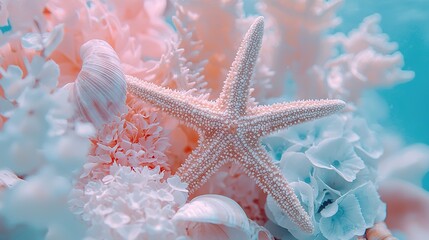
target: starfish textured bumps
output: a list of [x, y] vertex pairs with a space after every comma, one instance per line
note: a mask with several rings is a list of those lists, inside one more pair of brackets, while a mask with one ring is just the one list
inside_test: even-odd
[[301, 205], [296, 195], [280, 171], [260, 144], [259, 138], [287, 127], [334, 113], [342, 109], [346, 103], [340, 100], [312, 100], [281, 103], [265, 106], [250, 106], [249, 102], [250, 88], [250, 83], [262, 41], [264, 25], [263, 17], [258, 17], [247, 32], [241, 44], [219, 97], [216, 101], [203, 100], [186, 94], [186, 93], [164, 88], [131, 76], [127, 76], [128, 89], [131, 93], [152, 104], [159, 107], [164, 111], [180, 119], [190, 126], [197, 130], [200, 136], [198, 147], [191, 153], [177, 173], [181, 179], [189, 184], [189, 192], [193, 192], [205, 183], [210, 176], [221, 166], [228, 161], [233, 161], [239, 163], [250, 177], [256, 181], [259, 187], [272, 196], [282, 210], [289, 216], [292, 221], [300, 226], [302, 230], [309, 232], [313, 231], [312, 221]]

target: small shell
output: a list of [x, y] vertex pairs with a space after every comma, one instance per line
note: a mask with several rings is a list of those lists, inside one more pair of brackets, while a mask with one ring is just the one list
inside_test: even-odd
[[77, 109], [78, 118], [93, 123], [97, 128], [112, 119], [112, 117], [120, 115], [126, 108], [125, 104], [126, 98], [126, 83], [124, 75], [122, 71], [119, 59], [116, 53], [109, 44], [101, 40], [91, 40], [82, 45], [80, 52], [83, 61], [82, 68], [75, 82], [71, 86], [71, 97]]
[[191, 238], [200, 239], [199, 237], [204, 237], [204, 239], [259, 239], [272, 239], [271, 235], [267, 230], [248, 219], [244, 211], [236, 202], [229, 198], [220, 195], [210, 194], [195, 197], [190, 203], [189, 203], [182, 207], [173, 218], [173, 221], [179, 224], [183, 224]]
[[391, 233], [384, 222], [379, 222], [381, 223], [377, 223], [371, 228], [366, 231], [366, 238], [369, 240], [397, 240], [397, 238], [393, 237]]
[[12, 172], [10, 170], [2, 169], [4, 170], [0, 170], [0, 191], [5, 188], [10, 188], [16, 184], [22, 181], [24, 181], [18, 177]]

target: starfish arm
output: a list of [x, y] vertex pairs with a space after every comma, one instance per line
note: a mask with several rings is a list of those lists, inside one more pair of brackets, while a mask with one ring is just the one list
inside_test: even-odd
[[234, 117], [243, 116], [245, 113], [248, 101], [250, 84], [256, 62], [258, 58], [258, 54], [260, 49], [263, 35], [264, 26], [263, 17], [258, 17], [247, 32], [240, 46], [234, 61], [231, 67], [219, 98], [218, 102], [222, 108], [226, 109], [229, 114]]
[[278, 205], [289, 217], [297, 225], [306, 232], [311, 233], [313, 230], [313, 225], [311, 219], [304, 209], [301, 205], [294, 191], [290, 186], [278, 167], [273, 163], [271, 159], [262, 147], [257, 144], [248, 145], [243, 149], [246, 153], [245, 157], [239, 161], [248, 175], [255, 180], [259, 187], [266, 193], [272, 196]]
[[306, 100], [304, 101], [298, 101], [286, 103], [280, 103], [267, 106], [258, 106], [249, 109], [249, 115], [246, 120], [248, 126], [259, 134], [256, 135], [263, 136], [285, 128], [304, 122], [330, 115], [343, 109], [346, 104], [340, 100]]
[[226, 142], [223, 137], [218, 133], [217, 136], [203, 139], [199, 142], [198, 146], [188, 157], [178, 170], [177, 174], [182, 180], [188, 184], [188, 190], [190, 194], [194, 192], [203, 185], [214, 172], [225, 163], [225, 159], [222, 159], [222, 154], [225, 150]]
[[215, 102], [211, 102], [188, 95], [184, 92], [180, 92], [175, 90], [164, 88], [149, 82], [130, 76], [126, 76], [127, 86], [129, 92], [145, 101], [146, 101], [160, 108], [169, 114], [183, 121], [189, 126], [199, 128], [206, 128], [209, 126], [218, 126], [215, 124], [220, 124], [222, 119], [216, 110]]

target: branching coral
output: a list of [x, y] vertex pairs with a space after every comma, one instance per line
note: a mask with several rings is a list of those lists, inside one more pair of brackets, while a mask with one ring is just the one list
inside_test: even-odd
[[120, 4], [116, 1], [84, 1], [78, 1], [68, 2], [53, 0], [49, 0], [46, 5], [44, 13], [50, 24], [54, 25], [60, 23], [64, 23], [65, 35], [57, 51], [53, 54], [52, 58], [60, 65], [62, 72], [60, 79], [61, 84], [74, 81], [80, 69], [81, 62], [79, 58], [79, 50], [81, 45], [87, 41], [93, 39], [102, 39], [111, 45], [118, 55], [125, 72], [131, 74], [138, 74], [150, 67], [145, 61], [147, 59], [160, 59], [167, 47], [164, 41], [158, 41], [158, 39], [166, 39], [174, 37], [172, 30], [162, 19], [162, 1], [156, 1], [159, 3], [144, 3], [141, 1], [130, 1]]
[[[339, 98], [347, 102], [346, 112], [312, 122], [298, 125], [266, 137], [261, 142], [270, 156], [264, 157], [268, 166], [279, 166], [278, 179], [286, 178], [315, 228], [308, 234], [297, 228], [272, 197], [264, 194], [236, 163], [224, 165], [203, 187], [188, 198], [188, 190], [194, 190], [195, 185], [188, 186], [182, 182], [193, 178], [184, 169], [178, 170], [188, 155], [208, 145], [198, 147], [198, 134], [175, 119], [162, 114], [160, 110], [126, 93], [125, 74], [132, 75], [152, 84], [185, 92], [184, 98], [209, 104], [221, 94], [223, 82], [244, 34], [256, 17], [246, 15], [242, 0], [174, 0], [145, 1], [93, 0], [64, 1], [56, 0], [0, 0], [0, 232], [5, 238], [66, 239], [199, 239], [209, 236], [219, 239], [273, 239], [268, 230], [277, 238], [320, 239], [339, 239], [392, 237], [383, 222], [388, 212], [386, 223], [414, 239], [425, 235], [428, 216], [427, 195], [421, 188], [428, 175], [427, 145], [415, 145], [406, 147], [386, 132], [368, 108], [383, 112], [378, 101], [363, 95], [366, 90], [392, 86], [411, 80], [414, 72], [403, 70], [404, 58], [396, 44], [380, 28], [381, 15], [376, 14], [365, 18], [359, 26], [348, 33], [334, 32], [342, 20], [335, 15], [344, 0], [256, 0], [256, 13], [265, 17], [266, 26], [259, 57], [247, 57], [242, 61], [254, 63], [253, 81], [249, 82], [247, 102], [237, 108], [244, 109], [268, 109], [269, 104], [279, 107], [276, 101], [322, 98]], [[228, 134], [239, 129], [233, 124], [223, 128], [219, 147], [209, 151], [203, 161], [244, 151], [242, 147], [225, 148]], [[285, 122], [281, 118], [255, 126], [260, 129]], [[251, 176], [272, 176], [259, 169]], [[264, 152], [254, 144], [248, 151]], [[421, 224], [409, 220], [411, 215], [420, 219]], [[207, 166], [199, 165], [202, 176]]]
[[[273, 23], [273, 30], [269, 36], [271, 45], [266, 47], [265, 57], [275, 74], [273, 78], [275, 94], [281, 93], [286, 77], [291, 78], [297, 86], [296, 98], [329, 97], [337, 97], [355, 102], [359, 100], [362, 91], [371, 87], [388, 86], [410, 80], [414, 77], [413, 72], [400, 70], [403, 66], [403, 58], [401, 53], [397, 52], [397, 44], [389, 42], [388, 36], [383, 34], [378, 24], [380, 20], [380, 15], [373, 15], [364, 19], [358, 29], [354, 30], [347, 36], [342, 34], [328, 35], [331, 30], [342, 21], [334, 14], [343, 1], [339, 0], [323, 1], [319, 0], [305, 1], [268, 1], [262, 1], [259, 7], [262, 13], [266, 14]], [[336, 48], [342, 49], [339, 53]], [[282, 67], [285, 63], [287, 68]]]
[[[389, 86], [408, 81], [414, 78], [414, 72], [401, 70], [403, 66], [403, 57], [401, 53], [397, 51], [398, 47], [396, 43], [389, 42], [388, 36], [383, 34], [379, 26], [380, 15], [373, 15], [364, 19], [359, 28], [350, 32], [349, 36], [338, 35], [338, 43], [343, 50], [343, 54], [326, 62], [324, 68], [326, 71], [324, 76], [326, 83], [329, 87], [328, 96], [340, 96], [357, 102], [363, 91], [368, 88]], [[321, 69], [318, 68], [317, 72], [321, 73]]]
[[128, 166], [133, 168], [146, 166], [152, 169], [158, 167], [160, 171], [165, 171], [169, 173], [171, 169], [166, 157], [165, 151], [169, 144], [166, 131], [160, 125], [157, 113], [152, 111], [139, 100], [131, 96], [128, 96], [127, 103], [127, 112], [105, 124], [98, 131], [95, 137], [90, 139], [92, 143], [88, 158], [88, 162], [84, 165], [85, 170], [81, 177], [89, 176], [92, 179], [100, 179], [107, 175], [112, 164], [118, 164], [122, 166]]

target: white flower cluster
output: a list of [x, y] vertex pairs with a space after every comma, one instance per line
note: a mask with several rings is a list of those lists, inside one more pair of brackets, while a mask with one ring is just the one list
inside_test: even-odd
[[152, 169], [145, 167], [135, 167], [121, 166], [114, 163], [110, 168], [110, 174], [105, 176], [100, 180], [89, 181], [82, 189], [77, 188], [72, 191], [70, 202], [73, 212], [81, 216], [88, 225], [86, 239], [175, 239], [180, 237], [175, 225], [171, 219], [180, 207], [184, 205], [188, 196], [186, 188], [186, 184], [181, 182], [177, 176], [171, 177], [164, 181], [162, 180], [164, 176], [160, 171], [159, 167]]
[[1, 76], [0, 85], [4, 93], [0, 98], [0, 150], [0, 169], [8, 169], [23, 179], [7, 186], [0, 194], [0, 213], [8, 230], [4, 233], [7, 238], [14, 238], [18, 236], [22, 238], [35, 238], [38, 234], [48, 239], [74, 239], [79, 238], [79, 222], [74, 219], [68, 208], [66, 199], [72, 187], [71, 181], [75, 171], [79, 169], [85, 161], [90, 146], [88, 136], [94, 132], [91, 125], [79, 123], [73, 120], [74, 108], [68, 100], [68, 92], [64, 89], [57, 88], [59, 74], [59, 66], [53, 61], [45, 58], [56, 46], [62, 37], [62, 28], [58, 27], [51, 33], [38, 34], [28, 33], [22, 39], [23, 46], [28, 49], [37, 49], [42, 45], [41, 56], [35, 54], [30, 62], [24, 56], [25, 70], [11, 64], [6, 70], [0, 69]]

